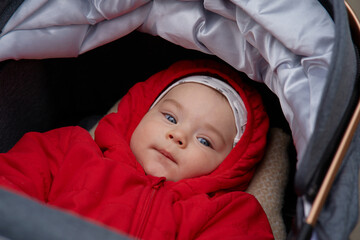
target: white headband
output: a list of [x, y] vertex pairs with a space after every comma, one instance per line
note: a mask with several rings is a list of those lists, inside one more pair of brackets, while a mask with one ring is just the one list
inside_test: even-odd
[[226, 97], [230, 105], [234, 115], [237, 133], [234, 139], [233, 148], [240, 139], [242, 135], [245, 130], [245, 126], [247, 122], [247, 112], [244, 103], [239, 95], [231, 86], [224, 82], [218, 79], [209, 76], [199, 75], [194, 75], [181, 79], [170, 86], [158, 97], [152, 105], [150, 109], [158, 103], [164, 96], [167, 93], [173, 88], [178, 85], [184, 83], [197, 83], [205, 85], [212, 88], [216, 90]]

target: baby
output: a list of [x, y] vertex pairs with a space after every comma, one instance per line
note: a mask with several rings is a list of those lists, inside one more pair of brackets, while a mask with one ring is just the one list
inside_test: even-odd
[[28, 133], [8, 153], [0, 154], [0, 185], [28, 195], [50, 205], [69, 210], [84, 217], [98, 221], [130, 236], [146, 239], [273, 239], [270, 227], [264, 212], [254, 197], [244, 192], [250, 182], [256, 166], [263, 156], [268, 126], [268, 120], [258, 93], [243, 82], [235, 70], [210, 60], [199, 60], [195, 61], [181, 61], [154, 75], [144, 82], [136, 84], [122, 99], [118, 107], [118, 112], [107, 115], [100, 122], [95, 133], [95, 142], [87, 131], [78, 127], [69, 127], [57, 129], [44, 133]]
[[[240, 96], [228, 85], [214, 78], [206, 76], [191, 76], [177, 82], [167, 89], [159, 98], [155, 105], [144, 117], [133, 133], [130, 144], [131, 149], [137, 160], [148, 174], [159, 177], [164, 176], [167, 180], [178, 181], [182, 179], [202, 176], [211, 173], [224, 160], [238, 140], [246, 121], [246, 111]], [[238, 112], [237, 125], [235, 122], [234, 111]], [[226, 96], [232, 101], [233, 111]], [[223, 95], [219, 92], [221, 88]]]

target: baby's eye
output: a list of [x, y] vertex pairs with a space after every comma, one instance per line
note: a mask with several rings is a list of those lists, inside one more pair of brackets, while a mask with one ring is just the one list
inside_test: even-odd
[[166, 119], [172, 123], [176, 124], [177, 122], [175, 118], [169, 114], [165, 113], [164, 115]]
[[205, 146], [210, 147], [211, 147], [211, 145], [209, 141], [204, 138], [200, 137], [198, 137], [198, 141]]

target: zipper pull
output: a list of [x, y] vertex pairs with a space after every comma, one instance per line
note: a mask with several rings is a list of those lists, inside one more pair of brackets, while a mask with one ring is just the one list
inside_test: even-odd
[[152, 189], [158, 190], [159, 189], [163, 186], [165, 181], [166, 181], [166, 178], [165, 177], [161, 177], [157, 179], [159, 180], [157, 181], [153, 184]]

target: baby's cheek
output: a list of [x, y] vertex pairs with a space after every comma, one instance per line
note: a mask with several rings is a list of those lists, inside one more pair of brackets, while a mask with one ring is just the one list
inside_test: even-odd
[[133, 141], [134, 133], [131, 137], [130, 142], [130, 148], [133, 153], [134, 153], [134, 139]]
[[132, 152], [135, 156], [136, 160], [141, 164], [141, 162], [139, 160], [141, 153], [141, 143], [139, 143], [139, 135], [137, 130], [135, 130], [130, 140], [130, 148]]
[[215, 170], [218, 166], [220, 166], [224, 159], [226, 158], [227, 154], [226, 155], [222, 154], [216, 154], [211, 161], [212, 162], [207, 163], [212, 167], [211, 172]]
[[217, 167], [218, 163], [216, 162], [219, 162], [215, 159], [214, 154], [210, 154], [208, 153], [206, 154], [201, 154], [196, 161], [198, 163], [194, 166], [194, 170], [195, 168], [198, 175], [204, 175], [208, 174], [214, 170]]

